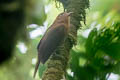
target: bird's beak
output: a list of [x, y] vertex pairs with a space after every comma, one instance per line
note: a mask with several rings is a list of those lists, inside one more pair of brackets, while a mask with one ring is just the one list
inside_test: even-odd
[[68, 16], [72, 16], [70, 15], [74, 13], [72, 12], [68, 12]]

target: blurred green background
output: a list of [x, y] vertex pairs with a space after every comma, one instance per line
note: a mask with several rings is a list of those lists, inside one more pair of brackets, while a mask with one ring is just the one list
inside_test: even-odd
[[[77, 44], [72, 48], [71, 52], [71, 56], [68, 67], [66, 76], [68, 80], [120, 80], [120, 29], [120, 0], [90, 0], [90, 7], [91, 8], [87, 9], [86, 24], [82, 23], [82, 29], [79, 29], [78, 33]], [[54, 20], [59, 13], [63, 12], [63, 9], [62, 4], [57, 4], [54, 1], [50, 0], [36, 0], [32, 2], [35, 4], [33, 8], [34, 8], [32, 12], [31, 10], [31, 15], [32, 19], [31, 24], [27, 26], [27, 30], [29, 34], [30, 39], [28, 43], [19, 40], [14, 50], [14, 55], [9, 61], [3, 62], [5, 63], [0, 66], [0, 80], [40, 80], [42, 74], [46, 67], [45, 65], [40, 65], [38, 74], [37, 74], [35, 79], [33, 79], [33, 74], [35, 66], [36, 61], [37, 53], [36, 47], [47, 28], [51, 25]], [[57, 9], [56, 6], [57, 5]]]

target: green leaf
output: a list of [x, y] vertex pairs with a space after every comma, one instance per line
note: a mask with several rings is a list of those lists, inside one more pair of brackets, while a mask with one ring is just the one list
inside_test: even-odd
[[[94, 50], [94, 38], [96, 37], [97, 33], [97, 29], [95, 27], [90, 33], [86, 42], [85, 48], [86, 46], [86, 52], [91, 56], [93, 56], [95, 52], [94, 52], [93, 48]], [[92, 54], [91, 55], [91, 53], [92, 53]]]
[[117, 60], [120, 60], [120, 42], [115, 42], [117, 43], [112, 43], [112, 44], [104, 48], [104, 50], [106, 53], [107, 54], [113, 58]]
[[46, 65], [44, 64], [40, 64], [39, 69], [39, 77], [42, 78], [42, 75], [46, 68]]

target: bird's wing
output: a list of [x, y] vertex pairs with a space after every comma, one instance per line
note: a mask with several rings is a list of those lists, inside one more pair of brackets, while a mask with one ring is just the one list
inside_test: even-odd
[[66, 29], [64, 25], [60, 25], [56, 27], [50, 27], [46, 32], [42, 38], [40, 42], [40, 44], [39, 42], [37, 49], [38, 47], [38, 60], [36, 64], [34, 75], [35, 78], [36, 73], [40, 63], [41, 62], [44, 64], [48, 59], [50, 56], [54, 51], [61, 43], [64, 39], [66, 34]]
[[47, 32], [42, 39], [38, 50], [39, 52], [38, 51], [40, 60], [42, 63], [45, 63], [46, 61], [50, 56], [53, 52], [61, 43], [63, 41], [66, 34], [66, 29], [65, 31], [66, 27], [65, 29], [64, 25], [62, 25], [55, 27], [51, 27]]
[[45, 33], [42, 38], [39, 42], [37, 46], [37, 50], [39, 50], [39, 47], [42, 41], [42, 40], [44, 37], [48, 32], [52, 26], [50, 27], [49, 27]]

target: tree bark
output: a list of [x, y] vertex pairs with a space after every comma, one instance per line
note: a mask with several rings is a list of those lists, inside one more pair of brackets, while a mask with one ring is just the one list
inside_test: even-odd
[[[81, 26], [80, 21], [83, 21], [85, 24], [85, 19], [86, 21], [85, 16], [86, 15], [85, 8], [86, 10], [89, 6], [89, 0], [64, 0], [63, 3], [61, 0], [57, 0], [57, 1], [62, 2], [63, 6], [64, 6], [68, 13], [69, 12], [73, 12], [73, 15], [71, 17], [71, 21], [70, 25], [71, 23], [69, 34], [63, 44], [59, 47], [58, 48], [53, 54], [50, 58], [47, 64], [47, 68], [43, 75], [42, 80], [59, 80], [63, 79], [64, 80], [63, 77], [64, 76], [65, 76], [66, 71], [69, 59], [70, 59], [69, 54], [70, 56], [70, 51], [73, 45], [76, 44], [77, 40], [76, 42], [77, 38], [77, 31]], [[67, 1], [66, 4], [65, 3], [64, 5], [65, 1]]]

